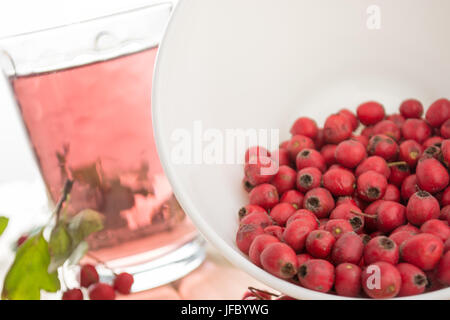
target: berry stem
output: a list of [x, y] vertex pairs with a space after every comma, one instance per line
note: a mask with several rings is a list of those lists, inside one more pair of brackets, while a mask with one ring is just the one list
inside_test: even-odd
[[391, 162], [387, 164], [389, 168], [390, 167], [403, 165], [407, 165], [408, 164], [404, 161], [397, 161], [395, 162]]
[[261, 293], [276, 297], [279, 297], [279, 295], [274, 293], [259, 289], [252, 287], [248, 287], [248, 290], [255, 295], [258, 299], [263, 300], [267, 300], [262, 296], [259, 294]]
[[61, 209], [62, 209], [63, 205], [67, 199], [70, 193], [73, 186], [73, 180], [67, 179], [65, 182], [65, 183], [62, 190], [62, 194], [55, 208], [54, 213], [56, 216], [57, 221], [59, 221]]
[[355, 210], [350, 210], [351, 213], [359, 215], [365, 217], [376, 219], [377, 217], [377, 215], [372, 215], [361, 212], [359, 212]]

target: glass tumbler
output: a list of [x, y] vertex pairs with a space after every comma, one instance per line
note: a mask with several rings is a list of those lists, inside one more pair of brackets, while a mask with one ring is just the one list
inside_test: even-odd
[[70, 178], [74, 182], [67, 208], [72, 215], [86, 208], [95, 209], [104, 215], [104, 229], [90, 236], [87, 260], [97, 261], [102, 278], [112, 277], [114, 272], [129, 272], [135, 275], [134, 291], [140, 291], [173, 281], [195, 269], [204, 259], [203, 241], [175, 199], [158, 157], [153, 135], [151, 112], [151, 93], [153, 69], [159, 43], [173, 6], [170, 1], [78, 23], [0, 39], [0, 61], [20, 113], [50, 198], [55, 203], [59, 200], [64, 183]]

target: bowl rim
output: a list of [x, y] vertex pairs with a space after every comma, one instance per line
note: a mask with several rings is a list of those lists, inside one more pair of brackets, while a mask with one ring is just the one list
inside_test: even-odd
[[[163, 112], [160, 111], [160, 95], [159, 90], [160, 86], [161, 62], [162, 58], [168, 54], [164, 53], [169, 50], [167, 46], [168, 39], [177, 25], [177, 17], [184, 14], [185, 9], [190, 10], [186, 0], [179, 0], [172, 11], [169, 23], [166, 26], [158, 50], [156, 57], [153, 76], [151, 102], [152, 100], [152, 117], [154, 138], [161, 164], [176, 197], [181, 206], [203, 236], [230, 262], [236, 267], [242, 270], [257, 280], [274, 289], [288, 295], [298, 299], [313, 300], [375, 300], [373, 299], [344, 297], [329, 293], [323, 293], [305, 288], [285, 280], [276, 277], [255, 265], [238, 251], [234, 249], [223, 239], [214, 232], [214, 231], [202, 217], [199, 208], [185, 195], [181, 184], [177, 178], [175, 167], [176, 165], [171, 163], [170, 158], [169, 146], [163, 144], [164, 137], [161, 132], [162, 116]], [[403, 297], [396, 297], [391, 300], [415, 300], [450, 299], [450, 287], [418, 295]]]

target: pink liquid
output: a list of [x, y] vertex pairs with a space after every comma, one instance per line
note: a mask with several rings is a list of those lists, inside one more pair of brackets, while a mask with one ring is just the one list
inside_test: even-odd
[[[150, 101], [153, 69], [157, 47], [140, 52], [110, 60], [54, 72], [19, 77], [11, 79], [14, 92], [17, 100], [45, 181], [53, 201], [57, 201], [65, 181], [69, 177], [75, 180], [68, 209], [73, 213], [86, 208], [92, 208], [105, 215], [105, 229], [93, 236], [89, 241], [91, 250], [96, 250], [104, 261], [155, 249], [170, 249], [193, 238], [194, 230], [173, 196], [171, 188], [163, 172], [157, 153], [152, 130]], [[164, 250], [157, 250], [161, 255]]]

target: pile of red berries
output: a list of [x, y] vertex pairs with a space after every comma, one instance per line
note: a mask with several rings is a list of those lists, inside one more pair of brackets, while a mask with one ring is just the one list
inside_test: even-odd
[[[250, 147], [246, 154], [244, 186], [249, 193], [249, 203], [239, 211], [240, 223], [236, 238], [237, 246], [253, 263], [274, 275], [313, 290], [352, 297], [391, 298], [397, 296], [409, 296], [450, 286], [450, 192], [449, 179], [450, 157], [450, 101], [446, 99], [437, 100], [428, 109], [423, 120], [423, 107], [420, 101], [409, 99], [401, 104], [399, 114], [386, 115], [383, 106], [376, 102], [367, 102], [358, 106], [356, 114], [344, 109], [326, 119], [323, 128], [319, 128], [314, 120], [304, 117], [297, 119], [290, 130], [292, 137], [271, 153], [263, 147]], [[279, 169], [270, 171], [274, 167]]]
[[[90, 264], [84, 264], [80, 270], [80, 287], [85, 288], [89, 290], [89, 300], [115, 300], [116, 296], [116, 291], [122, 294], [129, 294], [134, 281], [134, 279], [132, 275], [128, 273], [121, 273], [115, 276], [113, 285], [99, 282], [99, 275], [95, 267]], [[62, 298], [64, 300], [83, 300], [84, 298], [83, 291], [79, 288], [73, 288], [64, 292]]]

